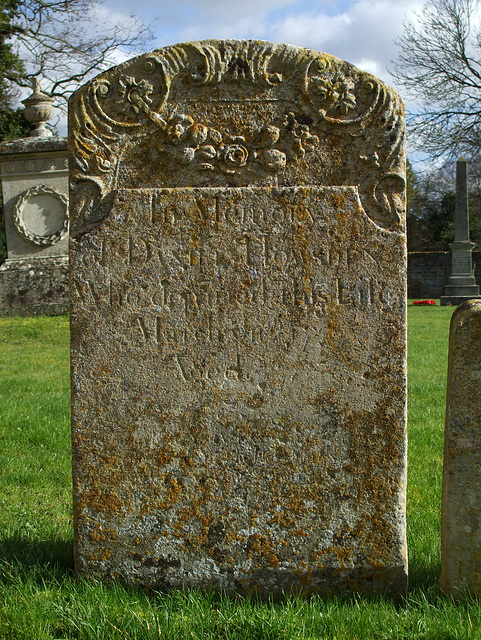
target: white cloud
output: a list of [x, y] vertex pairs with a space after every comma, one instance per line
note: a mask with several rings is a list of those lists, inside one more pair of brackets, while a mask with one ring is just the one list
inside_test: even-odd
[[394, 39], [401, 33], [404, 17], [414, 9], [422, 6], [422, 2], [417, 0], [395, 2], [386, 0], [375, 2], [362, 1], [351, 3], [346, 12], [336, 15], [312, 12], [293, 15], [288, 15], [272, 27], [271, 31], [275, 41], [284, 41], [322, 51], [346, 60], [376, 75], [389, 82], [390, 78], [386, 68], [397, 53]]
[[138, 0], [133, 7], [130, 0], [108, 0], [104, 6], [116, 13], [128, 13], [133, 10], [148, 22], [156, 18], [156, 48], [179, 42], [211, 38], [252, 38], [293, 44], [323, 51], [349, 61], [389, 82], [390, 78], [386, 68], [398, 52], [392, 40], [401, 33], [403, 18], [414, 10], [422, 7], [424, 0], [210, 0], [179, 0], [175, 2], [163, 0], [154, 4], [151, 0]]
[[[322, 51], [349, 61], [388, 82], [392, 81], [386, 69], [398, 53], [393, 41], [401, 32], [404, 18], [423, 6], [424, 0], [248, 0], [179, 0], [175, 3], [164, 1], [154, 5], [148, 0], [138, 0], [134, 9], [148, 20], [158, 17], [156, 46], [160, 47], [179, 42], [212, 38], [252, 38], [292, 44]], [[125, 0], [118, 0], [115, 4], [115, 11], [130, 10], [132, 6]]]
[[[105, 0], [101, 11], [106, 11], [110, 19], [127, 21], [131, 11], [142, 17], [148, 23], [157, 18], [154, 26], [155, 40], [152, 48], [165, 46], [179, 42], [212, 38], [226, 39], [231, 38], [256, 39], [287, 43], [323, 51], [348, 61], [380, 78], [389, 84], [393, 84], [387, 68], [398, 53], [393, 40], [401, 34], [404, 19], [423, 6], [425, 0], [184, 0], [168, 1], [136, 0], [135, 5], [129, 0]], [[117, 64], [132, 56], [120, 51], [114, 53], [113, 62]]]

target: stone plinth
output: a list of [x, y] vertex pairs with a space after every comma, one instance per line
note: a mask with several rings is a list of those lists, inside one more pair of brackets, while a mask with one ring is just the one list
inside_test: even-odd
[[462, 597], [470, 592], [481, 597], [481, 305], [481, 301], [474, 300], [461, 305], [452, 316], [450, 333], [443, 476], [442, 526], [442, 573], [440, 583], [443, 591], [455, 597]]
[[450, 244], [451, 256], [451, 274], [449, 278], [448, 283], [444, 288], [444, 294], [440, 300], [441, 305], [459, 305], [479, 296], [479, 288], [475, 281], [472, 264], [472, 253], [475, 243], [467, 241], [459, 241]]
[[69, 273], [68, 256], [24, 259], [11, 259], [0, 265], [0, 316], [22, 316], [55, 315], [68, 313], [68, 279]]
[[174, 46], [144, 55], [97, 77], [74, 95], [70, 103], [72, 233], [71, 237], [72, 419], [74, 486], [75, 569], [162, 588], [192, 586], [266, 595], [293, 591], [404, 593], [407, 581], [405, 523], [406, 439], [404, 128], [403, 106], [395, 93], [371, 76], [327, 55], [290, 46], [246, 41], [206, 41]]
[[0, 315], [28, 315], [65, 313], [68, 309], [68, 271], [66, 267], [68, 258], [68, 163], [66, 138], [30, 138], [0, 144], [0, 164], [8, 258], [0, 269]]

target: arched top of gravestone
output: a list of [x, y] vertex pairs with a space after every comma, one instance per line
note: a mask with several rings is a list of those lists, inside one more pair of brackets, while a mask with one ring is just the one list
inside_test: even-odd
[[255, 41], [208, 40], [174, 45], [137, 57], [98, 76], [77, 91], [70, 100], [70, 150], [74, 160], [71, 167], [73, 187], [80, 190], [81, 209], [72, 212], [74, 236], [92, 229], [108, 215], [113, 194], [118, 188], [147, 189], [185, 187], [276, 187], [300, 185], [357, 186], [361, 203], [368, 217], [377, 225], [389, 231], [404, 231], [405, 168], [403, 164], [405, 139], [403, 105], [396, 93], [377, 79], [347, 63], [326, 54], [289, 45]]

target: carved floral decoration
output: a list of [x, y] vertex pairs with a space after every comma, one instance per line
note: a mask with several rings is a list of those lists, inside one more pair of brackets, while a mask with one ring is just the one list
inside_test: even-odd
[[228, 174], [233, 174], [253, 163], [260, 165], [268, 172], [275, 173], [284, 168], [289, 160], [302, 157], [319, 143], [318, 137], [310, 133], [308, 125], [299, 123], [293, 113], [288, 113], [280, 127], [269, 124], [254, 132], [250, 132], [244, 136], [238, 136], [222, 133], [215, 129], [194, 121], [190, 116], [183, 114], [177, 115], [168, 121], [166, 131], [167, 139], [171, 142], [174, 159], [182, 164], [195, 166], [198, 170], [212, 171], [218, 169]]
[[144, 79], [138, 81], [134, 78], [130, 76], [122, 76], [119, 80], [120, 91], [125, 112], [128, 114], [132, 113], [137, 114], [142, 111], [145, 111], [152, 102], [151, 95], [153, 92], [153, 85]]
[[[316, 148], [325, 149], [318, 136], [332, 125], [352, 138], [352, 155], [362, 162], [346, 162], [345, 170], [338, 180], [343, 183], [359, 182], [360, 172], [364, 176], [359, 185], [361, 201], [372, 220], [386, 228], [399, 228], [403, 215], [404, 174], [401, 160], [405, 134], [402, 124], [402, 106], [396, 96], [374, 78], [358, 72], [324, 54], [306, 56], [306, 51], [292, 47], [253, 42], [223, 42], [222, 47], [213, 41], [176, 46], [151, 54], [141, 65], [137, 59], [127, 74], [124, 66], [117, 76], [109, 72], [96, 80], [79, 97], [72, 113], [74, 150], [79, 179], [92, 182], [92, 201], [81, 214], [86, 220], [98, 217], [100, 210], [97, 200], [105, 197], [115, 186], [126, 148], [138, 137], [154, 134], [167, 160], [192, 171], [218, 172], [226, 176], [259, 173], [259, 178], [280, 173]], [[256, 84], [276, 96], [275, 88], [279, 83], [300, 96], [299, 113], [289, 113], [245, 130], [221, 131], [203, 122], [196, 122], [188, 113], [173, 113], [169, 93], [173, 84]]]
[[[356, 92], [352, 78], [340, 77], [335, 74], [328, 73], [328, 63], [323, 59], [314, 61], [306, 76], [306, 89], [314, 103], [317, 105], [318, 111], [321, 117], [333, 118], [344, 118], [349, 115], [352, 116], [358, 107]], [[371, 86], [368, 88], [372, 89], [375, 87]]]

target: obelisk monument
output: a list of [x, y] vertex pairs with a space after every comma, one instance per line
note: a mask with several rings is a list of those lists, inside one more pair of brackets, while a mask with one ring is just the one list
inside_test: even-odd
[[479, 297], [479, 287], [475, 283], [472, 262], [472, 251], [475, 245], [469, 238], [468, 188], [467, 161], [462, 157], [457, 161], [456, 172], [455, 230], [455, 241], [450, 245], [451, 253], [451, 274], [444, 289], [444, 294], [441, 298], [441, 305], [453, 304], [458, 305], [471, 299]]

